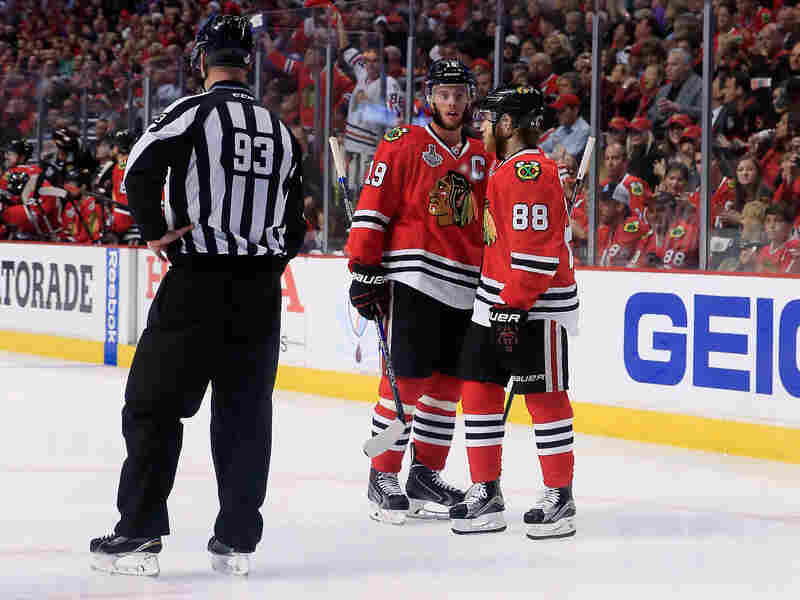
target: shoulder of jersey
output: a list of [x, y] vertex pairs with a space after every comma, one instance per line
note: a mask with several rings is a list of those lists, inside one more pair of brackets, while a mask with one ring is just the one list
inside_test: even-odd
[[420, 140], [423, 134], [425, 136], [424, 128], [418, 126], [406, 124], [401, 124], [386, 131], [383, 136], [382, 140], [394, 146], [398, 146], [405, 145], [411, 142]]
[[540, 151], [538, 152], [526, 152], [510, 159], [500, 165], [495, 167], [495, 172], [504, 174], [522, 182], [535, 182], [540, 180], [554, 177], [558, 180], [558, 169], [555, 162]]

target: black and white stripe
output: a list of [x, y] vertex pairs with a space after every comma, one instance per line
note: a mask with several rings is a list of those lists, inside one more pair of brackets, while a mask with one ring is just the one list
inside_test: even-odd
[[535, 255], [515, 252], [511, 252], [511, 269], [515, 269], [535, 273], [553, 276], [557, 271], [559, 264], [559, 258]]
[[465, 439], [467, 447], [481, 447], [501, 445], [504, 437], [505, 427], [503, 419], [503, 413], [497, 414], [465, 414], [464, 418], [465, 428]]
[[561, 324], [554, 320], [547, 319], [543, 321], [543, 349], [545, 384], [544, 392], [555, 392], [566, 391], [568, 387], [568, 340], [566, 330]]
[[389, 217], [377, 211], [373, 210], [358, 209], [353, 215], [351, 228], [363, 228], [372, 229], [381, 232], [385, 232], [390, 219]]
[[132, 149], [126, 166], [125, 183], [130, 205], [148, 240], [159, 236], [162, 226], [160, 201], [161, 183], [166, 178], [164, 205], [166, 225], [171, 230], [195, 223], [195, 229], [180, 239], [179, 254], [201, 254], [293, 256], [299, 248], [304, 234], [299, 146], [288, 128], [266, 109], [257, 105], [247, 86], [233, 82], [214, 84], [208, 92], [183, 98], [172, 104], [145, 132]]
[[[455, 414], [457, 403], [449, 401], [440, 400], [424, 395], [419, 398], [414, 416], [413, 435], [415, 442], [425, 442], [430, 444], [449, 447], [451, 445], [455, 428]], [[443, 415], [432, 412], [431, 407], [452, 413], [449, 415]]]
[[538, 454], [541, 456], [565, 453], [573, 450], [573, 418], [567, 419], [534, 425], [534, 433]]
[[467, 310], [473, 307], [475, 294], [480, 278], [480, 266], [471, 265], [452, 260], [422, 249], [405, 249], [383, 252], [382, 263], [388, 278], [399, 281], [457, 309]]

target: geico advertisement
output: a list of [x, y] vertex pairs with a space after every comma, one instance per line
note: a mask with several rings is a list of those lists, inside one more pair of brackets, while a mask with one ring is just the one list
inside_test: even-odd
[[800, 280], [794, 279], [683, 274], [583, 271], [578, 274], [581, 297], [581, 335], [571, 340], [570, 363], [576, 400], [787, 426], [800, 426], [800, 369], [798, 365], [798, 331], [800, 327], [800, 300], [797, 296]]
[[4, 243], [0, 245], [0, 329], [52, 334], [100, 341], [104, 340], [106, 264], [106, 256], [103, 248]]
[[[322, 369], [378, 373], [377, 344], [374, 330], [349, 306], [348, 293], [350, 279], [345, 260], [338, 258], [300, 256], [292, 260], [281, 278], [283, 296], [280, 355], [280, 363]], [[145, 329], [148, 311], [168, 267], [149, 252], [140, 251], [138, 263], [138, 285], [139, 295], [137, 314], [138, 333]]]

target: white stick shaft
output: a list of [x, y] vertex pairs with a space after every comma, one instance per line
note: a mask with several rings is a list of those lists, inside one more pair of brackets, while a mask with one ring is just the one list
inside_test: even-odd
[[577, 180], [582, 181], [588, 170], [595, 143], [595, 138], [591, 135], [587, 140], [587, 141], [577, 175]]
[[345, 162], [338, 139], [335, 137], [329, 137], [329, 144], [331, 151], [335, 168], [338, 176], [340, 178], [346, 177]]

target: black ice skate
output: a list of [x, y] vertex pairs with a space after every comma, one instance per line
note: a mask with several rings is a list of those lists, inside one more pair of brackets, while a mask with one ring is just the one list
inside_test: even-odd
[[499, 532], [504, 531], [507, 527], [504, 517], [504, 500], [498, 480], [493, 481], [475, 483], [467, 491], [463, 501], [450, 508], [449, 513], [452, 531], [457, 534], [465, 534]]
[[113, 534], [108, 536], [92, 539], [90, 543], [90, 551], [92, 555], [92, 568], [106, 573], [145, 576], [157, 576], [160, 571], [157, 555], [162, 549], [161, 537], [148, 537], [130, 538]]
[[411, 447], [412, 462], [406, 487], [406, 491], [410, 507], [407, 515], [412, 518], [445, 520], [449, 519], [449, 507], [456, 505], [464, 500], [464, 492], [443, 480], [439, 472], [429, 468], [415, 459], [413, 443]]
[[223, 543], [217, 537], [213, 537], [209, 540], [207, 548], [210, 554], [212, 569], [224, 574], [244, 576], [249, 574], [249, 553], [237, 551], [236, 549]]
[[575, 535], [576, 531], [574, 522], [576, 511], [571, 486], [559, 488], [545, 488], [536, 504], [524, 516], [524, 521], [528, 526], [527, 537], [533, 539], [545, 539], [569, 537]]
[[368, 496], [372, 509], [370, 517], [377, 521], [401, 526], [405, 521], [406, 514], [409, 508], [409, 500], [400, 487], [397, 474], [378, 471], [371, 467], [368, 488]]

